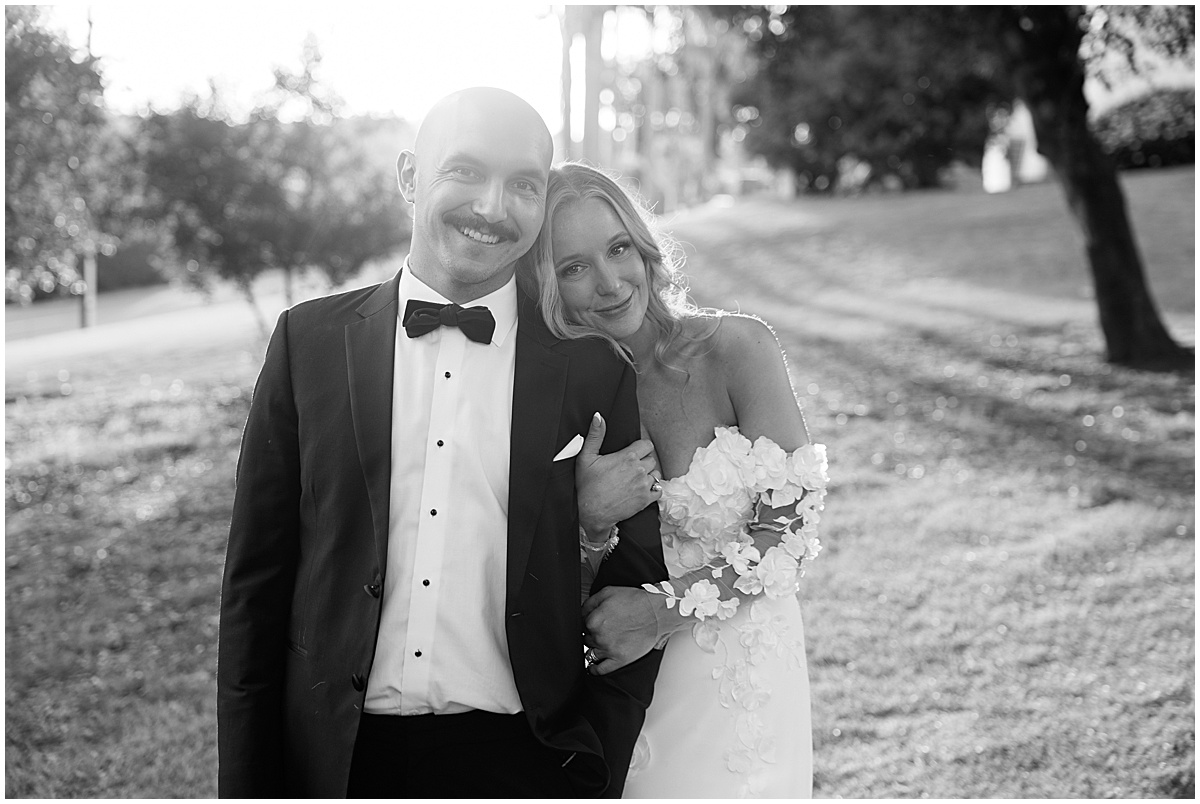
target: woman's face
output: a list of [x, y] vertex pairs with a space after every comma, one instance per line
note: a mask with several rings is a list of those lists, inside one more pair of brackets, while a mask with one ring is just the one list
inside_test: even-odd
[[599, 329], [620, 342], [632, 335], [642, 326], [647, 307], [649, 287], [644, 262], [631, 237], [610, 205], [602, 199], [589, 198], [564, 206], [554, 215], [552, 243], [553, 259], [559, 290], [568, 318], [577, 323]]

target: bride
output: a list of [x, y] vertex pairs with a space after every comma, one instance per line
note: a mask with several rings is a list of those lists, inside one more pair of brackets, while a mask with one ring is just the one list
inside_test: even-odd
[[[657, 498], [670, 581], [640, 589], [610, 587], [587, 599], [583, 607], [590, 673], [608, 673], [658, 647], [665, 650], [660, 673], [625, 786], [625, 797], [812, 797], [811, 713], [802, 621], [797, 595], [804, 570], [820, 548], [815, 529], [826, 489], [825, 447], [811, 444], [788, 378], [783, 352], [769, 327], [754, 317], [696, 308], [689, 303], [670, 240], [652, 233], [649, 214], [610, 177], [590, 167], [569, 162], [551, 171], [544, 228], [518, 276], [533, 294], [550, 329], [560, 337], [603, 337], [638, 368], [638, 405], [648, 438], [616, 454], [580, 461], [581, 547], [585, 594], [598, 562], [620, 543], [615, 524]], [[604, 422], [596, 421], [588, 440], [597, 444]]]

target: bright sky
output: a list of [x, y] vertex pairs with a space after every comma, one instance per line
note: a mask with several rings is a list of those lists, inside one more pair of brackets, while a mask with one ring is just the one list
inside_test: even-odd
[[561, 129], [560, 91], [561, 39], [558, 20], [550, 4], [526, 2], [458, 3], [399, 3], [340, 0], [336, 2], [105, 2], [57, 4], [45, 17], [50, 26], [66, 32], [71, 43], [82, 48], [86, 43], [88, 10], [92, 17], [92, 51], [102, 59], [108, 105], [122, 111], [138, 111], [151, 102], [158, 108], [174, 108], [187, 88], [205, 95], [212, 76], [234, 110], [249, 110], [259, 93], [271, 87], [273, 66], [297, 69], [305, 36], [314, 33], [323, 57], [321, 78], [346, 101], [345, 113], [392, 113], [410, 120], [419, 120], [437, 99], [457, 89], [475, 85], [503, 86], [526, 99], [542, 114], [552, 132]]

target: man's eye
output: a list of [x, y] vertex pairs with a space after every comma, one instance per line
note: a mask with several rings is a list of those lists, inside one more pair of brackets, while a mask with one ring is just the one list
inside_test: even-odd
[[465, 178], [475, 178], [477, 174], [474, 170], [464, 167], [457, 168], [454, 168], [452, 172]]
[[522, 192], [535, 192], [536, 188], [532, 182], [520, 180], [514, 183], [515, 188]]

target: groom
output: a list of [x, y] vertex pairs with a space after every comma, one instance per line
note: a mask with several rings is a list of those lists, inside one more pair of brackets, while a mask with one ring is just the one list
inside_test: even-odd
[[[607, 422], [606, 452], [620, 449], [640, 435], [634, 372], [598, 340], [557, 341], [514, 281], [514, 263], [530, 248], [542, 223], [552, 146], [546, 126], [529, 104], [502, 90], [475, 88], [453, 94], [436, 105], [399, 161], [400, 191], [415, 206], [411, 251], [400, 274], [382, 285], [304, 303], [282, 313], [267, 351], [243, 437], [222, 594], [218, 675], [219, 792], [223, 796], [476, 797], [619, 796], [657, 670], [658, 652], [607, 676], [584, 673], [579, 600], [579, 531], [573, 473], [578, 444], [597, 410]], [[620, 545], [602, 565], [596, 585], [634, 585], [666, 578], [653, 507], [620, 525]]]

